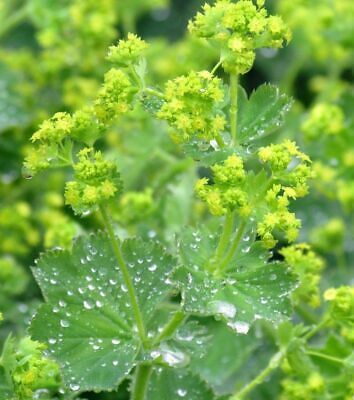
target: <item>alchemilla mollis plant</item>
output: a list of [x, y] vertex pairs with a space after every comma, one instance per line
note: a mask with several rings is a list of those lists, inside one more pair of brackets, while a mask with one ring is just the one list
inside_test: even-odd
[[[188, 23], [188, 40], [197, 42], [215, 64], [204, 63], [163, 80], [154, 69], [153, 46], [131, 31], [110, 47], [116, 15], [109, 15], [110, 1], [104, 1], [97, 12], [111, 22], [103, 29], [98, 17], [87, 26], [91, 40], [80, 68], [92, 69], [96, 54], [105, 44], [107, 68], [100, 84], [94, 83], [87, 101], [70, 100], [70, 104], [42, 121], [31, 137], [23, 165], [24, 177], [50, 176], [64, 170], [66, 179], [59, 180], [65, 203], [73, 218], [54, 210], [61, 197], [52, 193], [38, 219], [49, 228], [44, 240], [49, 250], [42, 252], [31, 269], [43, 297], [29, 321], [28, 335], [17, 340], [10, 334], [5, 341], [0, 359], [0, 397], [9, 400], [51, 399], [66, 400], [92, 398], [146, 400], [237, 400], [275, 397], [284, 400], [353, 399], [354, 289], [347, 283], [324, 289], [319, 283], [326, 261], [303, 239], [300, 207], [326, 167], [306, 153], [306, 146], [278, 133], [292, 112], [294, 100], [275, 85], [264, 83], [248, 94], [240, 83], [254, 66], [259, 51], [276, 52], [289, 44], [293, 35], [283, 18], [268, 11], [263, 0], [220, 0], [204, 6]], [[350, 124], [340, 106], [319, 101], [297, 128], [304, 132], [305, 143], [348, 134]], [[14, 257], [0, 257], [0, 300], [17, 296], [25, 291], [27, 277]], [[20, 232], [22, 253], [40, 240], [31, 229], [30, 211], [25, 204], [17, 203], [1, 211], [9, 222], [16, 209], [21, 219], [4, 226]], [[59, 25], [54, 31], [44, 28], [39, 36], [49, 54], [65, 57], [71, 44], [62, 42]], [[311, 241], [321, 250], [333, 236], [340, 242], [332, 251], [340, 259], [343, 254], [343, 240], [337, 238], [342, 229], [337, 219], [326, 230], [319, 227]], [[352, 176], [346, 172], [338, 183], [341, 203], [351, 208], [346, 182]], [[79, 2], [69, 13], [76, 30], [82, 24], [85, 6]], [[183, 212], [191, 216], [182, 223], [174, 216], [182, 190], [189, 200], [183, 202]], [[182, 188], [171, 190], [170, 183], [183, 172], [189, 181]], [[139, 12], [131, 14], [122, 6], [125, 28], [134, 30], [134, 15]], [[68, 58], [57, 59], [53, 71], [58, 74]], [[153, 158], [143, 164], [145, 146]], [[85, 31], [76, 37], [85, 47]], [[132, 165], [124, 160], [124, 153], [132, 154]], [[123, 140], [113, 133], [121, 130], [127, 138]], [[75, 221], [92, 221], [79, 227]], [[343, 162], [353, 163], [350, 153]], [[127, 144], [134, 131], [133, 146]], [[142, 138], [135, 143], [136, 131]], [[124, 149], [115, 154], [115, 146]], [[270, 388], [274, 379], [276, 390]]]

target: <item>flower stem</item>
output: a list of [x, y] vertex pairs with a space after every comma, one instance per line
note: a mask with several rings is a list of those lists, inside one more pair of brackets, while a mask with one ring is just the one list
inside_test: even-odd
[[229, 250], [222, 261], [218, 267], [219, 271], [223, 270], [231, 260], [233, 256], [236, 251], [239, 244], [242, 238], [246, 225], [246, 221], [244, 220], [243, 219], [238, 229], [235, 237], [233, 241]]
[[326, 325], [329, 321], [327, 317], [324, 318], [324, 319], [308, 332], [303, 337], [303, 339], [308, 340], [313, 336]]
[[141, 364], [137, 366], [135, 373], [134, 382], [132, 392], [132, 400], [144, 400], [145, 398], [149, 380], [152, 370], [152, 365], [150, 364]]
[[166, 338], [170, 337], [180, 325], [186, 317], [185, 313], [181, 310], [178, 310], [171, 319], [165, 326], [158, 336], [156, 338], [153, 343], [153, 345], [157, 345], [158, 344]]
[[238, 74], [231, 74], [230, 77], [230, 100], [231, 104], [230, 109], [230, 127], [233, 146], [234, 145], [236, 144], [237, 134], [237, 123], [238, 103], [238, 81], [239, 79]]
[[241, 400], [257, 386], [264, 382], [264, 381], [273, 371], [279, 367], [286, 353], [285, 348], [276, 353], [270, 360], [268, 364], [265, 369], [258, 374], [253, 380], [246, 385], [238, 392], [232, 396], [231, 396], [229, 400]]
[[313, 356], [325, 359], [329, 361], [331, 361], [337, 363], [343, 364], [343, 360], [339, 358], [335, 357], [319, 352], [307, 350], [306, 353], [307, 354], [311, 356]]
[[225, 217], [224, 225], [222, 234], [216, 250], [215, 256], [215, 260], [219, 260], [222, 256], [226, 249], [229, 242], [233, 227], [234, 219], [234, 214], [232, 213], [228, 213]]
[[106, 208], [100, 205], [100, 209], [103, 219], [111, 244], [113, 250], [117, 260], [119, 266], [122, 273], [124, 282], [127, 288], [132, 308], [137, 326], [138, 332], [141, 340], [144, 346], [146, 346], [147, 340], [144, 323], [133, 284], [130, 276], [129, 271], [123, 256], [120, 245], [117, 238], [115, 236], [112, 224]]

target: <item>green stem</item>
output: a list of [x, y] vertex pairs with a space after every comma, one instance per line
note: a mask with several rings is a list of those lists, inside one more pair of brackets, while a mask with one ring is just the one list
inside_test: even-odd
[[136, 369], [135, 376], [132, 393], [132, 400], [143, 400], [145, 399], [148, 386], [149, 379], [152, 371], [152, 365], [150, 364], [139, 364]]
[[273, 371], [279, 367], [286, 353], [285, 349], [276, 353], [270, 360], [268, 364], [265, 369], [258, 374], [254, 379], [245, 386], [238, 392], [232, 396], [231, 396], [229, 400], [241, 400], [257, 386], [264, 382], [264, 381]]
[[145, 87], [144, 90], [144, 92], [155, 96], [160, 98], [164, 98], [164, 94], [161, 92], [155, 89], [149, 87]]
[[225, 217], [224, 225], [222, 234], [216, 250], [215, 256], [215, 260], [219, 260], [222, 256], [226, 249], [229, 243], [232, 232], [234, 221], [234, 214], [232, 213], [228, 213]]
[[25, 5], [6, 18], [6, 19], [3, 23], [0, 29], [0, 38], [2, 37], [13, 28], [20, 23], [26, 19], [28, 15], [28, 9], [27, 5]]
[[329, 322], [329, 320], [328, 318], [324, 318], [323, 320], [312, 329], [303, 336], [303, 339], [308, 340], [312, 337], [320, 330]]
[[307, 349], [306, 354], [317, 357], [321, 358], [337, 363], [343, 364], [343, 360], [339, 358], [335, 357], [319, 352], [308, 350]]
[[238, 97], [238, 74], [231, 74], [230, 77], [230, 104], [231, 102], [230, 109], [230, 126], [231, 132], [232, 142], [235, 146], [236, 142], [237, 136], [237, 127]]
[[172, 336], [172, 335], [180, 325], [186, 317], [185, 313], [183, 311], [179, 310], [178, 310], [171, 319], [165, 326], [163, 329], [153, 342], [153, 346], [158, 344], [165, 339]]
[[145, 328], [142, 316], [135, 291], [129, 272], [128, 268], [124, 259], [120, 246], [119, 242], [115, 236], [112, 224], [107, 211], [103, 206], [100, 206], [100, 209], [111, 244], [113, 250], [117, 260], [119, 266], [122, 273], [124, 282], [127, 288], [132, 308], [136, 322], [139, 335], [144, 347], [146, 345], [147, 339], [146, 335]]
[[223, 61], [223, 60], [220, 59], [216, 65], [215, 65], [211, 71], [211, 74], [215, 75], [214, 74], [218, 68], [219, 68]]
[[235, 237], [233, 241], [229, 250], [224, 258], [218, 268], [220, 272], [224, 269], [231, 260], [233, 256], [236, 251], [239, 244], [242, 238], [246, 225], [246, 221], [242, 220]]

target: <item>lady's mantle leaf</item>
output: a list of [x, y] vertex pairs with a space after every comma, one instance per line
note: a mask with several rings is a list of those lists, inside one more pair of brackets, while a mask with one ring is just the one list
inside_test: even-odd
[[227, 325], [239, 333], [247, 334], [252, 322], [258, 319], [265, 319], [277, 323], [288, 317], [291, 311], [290, 294], [296, 287], [296, 280], [284, 263], [267, 263], [267, 252], [262, 250], [256, 241], [252, 246], [243, 244], [227, 267], [226, 272], [222, 278], [218, 278], [206, 269], [207, 263], [213, 256], [215, 251], [217, 235], [210, 234], [204, 230], [192, 233], [193, 241], [191, 241], [191, 231], [186, 231], [180, 250], [184, 266], [174, 272], [174, 279], [182, 291], [183, 307], [187, 312], [199, 315], [214, 315], [226, 321]]
[[156, 368], [153, 372], [149, 384], [148, 392], [146, 398], [150, 400], [176, 400], [180, 399], [197, 400], [212, 400], [215, 398], [211, 390], [198, 377], [193, 375], [188, 371], [184, 369], [160, 368]]
[[245, 105], [243, 105], [243, 111], [240, 115], [239, 120], [239, 128], [238, 139], [241, 144], [249, 142], [260, 138], [271, 133], [282, 124], [285, 114], [290, 110], [292, 103], [292, 99], [285, 94], [280, 93], [279, 89], [275, 86], [267, 84], [263, 84], [253, 92]]
[[[64, 379], [72, 390], [105, 390], [112, 389], [130, 372], [140, 348], [138, 337], [126, 287], [106, 234], [101, 234], [79, 239], [74, 245], [72, 253], [60, 251], [46, 253], [39, 259], [37, 267], [33, 268], [34, 275], [42, 290], [46, 303], [40, 307], [31, 324], [31, 333], [34, 338], [48, 344], [50, 355], [60, 363]], [[148, 327], [155, 314], [157, 304], [167, 296], [171, 289], [169, 276], [174, 264], [173, 259], [164, 253], [161, 247], [151, 242], [146, 243], [132, 238], [122, 243], [122, 251], [133, 281], [145, 324]]]

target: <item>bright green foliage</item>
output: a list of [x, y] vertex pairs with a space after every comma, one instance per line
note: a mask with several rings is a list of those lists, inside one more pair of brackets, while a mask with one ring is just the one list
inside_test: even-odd
[[[136, 329], [135, 322], [132, 318], [127, 288], [107, 237], [103, 233], [76, 241], [72, 253], [61, 251], [46, 253], [32, 270], [48, 303], [41, 306], [32, 323], [31, 330], [33, 337], [48, 345], [50, 354], [61, 364], [64, 380], [72, 391], [113, 389], [132, 369], [141, 346], [135, 333]], [[164, 253], [161, 247], [151, 242], [144, 243], [136, 239], [122, 243], [122, 252], [129, 269], [145, 323], [152, 328], [158, 304], [163, 301], [172, 289], [167, 280], [174, 265], [172, 258]]]
[[[353, 398], [353, 293], [350, 270], [352, 258], [354, 194], [353, 110], [354, 102], [350, 73], [353, 46], [352, 23], [354, 9], [351, 0], [311, 1], [216, 0], [208, 2], [189, 24], [190, 35], [181, 38], [180, 22], [193, 12], [195, 0], [178, 8], [164, 0], [101, 1], [87, 0], [17, 0], [0, 3], [0, 254], [0, 309], [4, 316], [0, 329], [0, 400], [75, 400], [80, 398], [150, 400], [204, 399], [209, 400], [283, 399], [346, 400]], [[33, 271], [44, 298], [25, 269], [44, 248], [52, 249], [41, 255]], [[23, 177], [38, 175], [30, 183], [20, 179], [22, 158], [26, 156]], [[288, 25], [293, 27], [294, 39], [286, 51], [277, 51], [291, 39]], [[268, 12], [280, 10], [281, 17]]]
[[165, 102], [157, 114], [158, 118], [167, 120], [173, 128], [173, 136], [177, 142], [182, 142], [197, 138], [202, 139], [207, 141], [218, 138], [225, 126], [226, 122], [223, 114], [220, 109], [224, 97], [224, 93], [221, 80], [207, 71], [201, 71], [199, 72], [192, 72], [186, 76], [179, 77], [171, 81], [167, 82], [164, 94]]
[[182, 244], [180, 249], [183, 267], [177, 270], [174, 275], [174, 279], [182, 289], [183, 306], [187, 312], [199, 315], [214, 315], [226, 321], [229, 327], [242, 334], [247, 334], [253, 321], [260, 319], [265, 319], [277, 323], [288, 316], [290, 309], [288, 294], [295, 289], [296, 281], [288, 270], [285, 264], [277, 263], [267, 264], [267, 256], [265, 252], [259, 249], [259, 243], [255, 243], [250, 247], [249, 242], [243, 245], [226, 265], [208, 265], [208, 261], [212, 259], [215, 250], [217, 237], [206, 230], [189, 230], [184, 235]]
[[169, 400], [172, 398], [181, 399], [186, 398], [192, 400], [197, 400], [201, 399], [206, 400], [212, 400], [215, 398], [213, 393], [201, 379], [188, 372], [182, 372], [178, 369], [162, 369], [158, 369], [153, 371], [147, 394], [147, 398], [153, 400]]
[[91, 148], [85, 148], [78, 153], [78, 162], [74, 164], [74, 181], [66, 182], [65, 195], [66, 204], [71, 205], [75, 212], [80, 214], [91, 211], [94, 208], [107, 202], [119, 194], [122, 189], [122, 183], [115, 163], [104, 159], [102, 153]]
[[252, 142], [274, 132], [284, 121], [284, 118], [291, 108], [293, 101], [290, 97], [280, 91], [278, 87], [267, 84], [263, 84], [254, 91], [251, 94], [248, 100], [246, 100], [244, 104], [240, 95], [238, 119], [239, 117], [239, 132], [238, 136], [240, 143], [247, 143]]
[[205, 4], [203, 8], [203, 13], [198, 13], [194, 20], [190, 23], [189, 28], [190, 32], [198, 37], [207, 39], [219, 49], [223, 67], [227, 72], [231, 73], [244, 74], [250, 70], [254, 62], [255, 56], [255, 49], [263, 47], [272, 47], [277, 48], [282, 47], [284, 43], [289, 41], [291, 36], [289, 30], [279, 16], [268, 16], [265, 8], [263, 8], [264, 1], [259, 1], [256, 6], [251, 0], [241, 0], [235, 3], [228, 0], [219, 0], [212, 6]]

